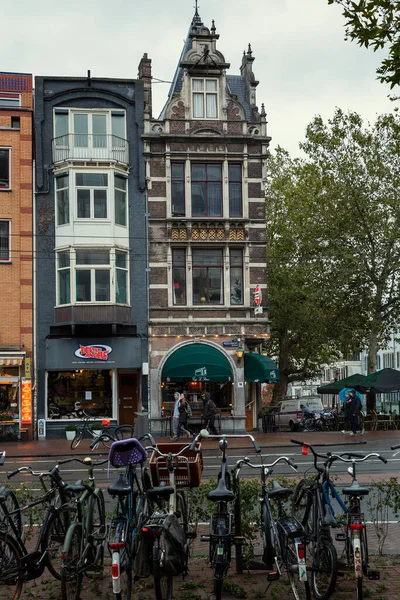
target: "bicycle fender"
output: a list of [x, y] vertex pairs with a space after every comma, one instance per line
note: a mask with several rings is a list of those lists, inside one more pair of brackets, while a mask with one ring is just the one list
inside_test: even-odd
[[361, 542], [360, 535], [357, 533], [353, 533], [353, 540], [352, 538], [353, 549], [354, 567], [356, 579], [363, 577], [362, 568], [362, 563]]
[[[82, 530], [82, 525], [79, 523], [73, 522], [69, 527], [66, 534], [63, 549], [63, 553], [66, 554], [69, 547], [71, 543], [72, 538], [76, 529], [78, 529]], [[82, 540], [82, 535], [81, 538]]]

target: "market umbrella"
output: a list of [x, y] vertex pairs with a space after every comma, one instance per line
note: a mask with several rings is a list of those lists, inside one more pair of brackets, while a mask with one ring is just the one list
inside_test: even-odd
[[373, 390], [378, 393], [400, 391], [400, 371], [390, 368], [386, 368], [372, 373], [365, 378], [365, 382], [367, 386]]
[[365, 383], [367, 378], [361, 374], [357, 373], [350, 376], [337, 381], [332, 382], [323, 386], [317, 387], [317, 393], [322, 394], [337, 394], [344, 388], [349, 388], [354, 389], [363, 393], [370, 387], [370, 383]]

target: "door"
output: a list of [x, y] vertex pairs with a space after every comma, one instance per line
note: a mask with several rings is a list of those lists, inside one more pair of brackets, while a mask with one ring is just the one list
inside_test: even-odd
[[118, 417], [118, 423], [122, 425], [126, 424], [133, 425], [138, 403], [138, 378], [137, 374], [132, 373], [118, 374], [118, 404], [119, 408]]
[[253, 431], [254, 427], [253, 417], [254, 407], [253, 409], [254, 401], [251, 401], [246, 405], [245, 410], [246, 420], [245, 425], [246, 431]]

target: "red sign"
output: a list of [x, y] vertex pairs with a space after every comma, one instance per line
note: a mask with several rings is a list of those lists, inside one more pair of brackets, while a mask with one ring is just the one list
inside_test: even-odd
[[254, 291], [254, 301], [256, 306], [262, 305], [261, 304], [262, 296], [260, 287], [257, 285]]
[[32, 424], [32, 399], [31, 380], [23, 380], [22, 383], [22, 390], [21, 413], [21, 424]]
[[109, 355], [112, 351], [112, 348], [109, 346], [100, 344], [98, 345], [86, 345], [88, 346], [80, 345], [79, 348], [74, 353], [76, 357], [83, 359], [92, 359], [104, 361], [107, 361]]

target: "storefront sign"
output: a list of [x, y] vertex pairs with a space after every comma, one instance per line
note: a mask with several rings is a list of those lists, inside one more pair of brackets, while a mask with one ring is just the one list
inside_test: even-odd
[[202, 367], [200, 368], [195, 370], [195, 374], [193, 378], [192, 376], [192, 381], [209, 381], [209, 379], [207, 377], [207, 369], [206, 367]]
[[237, 341], [226, 341], [222, 342], [223, 347], [228, 348], [235, 348], [239, 347], [239, 342]]
[[32, 424], [32, 399], [31, 380], [22, 380], [22, 389], [21, 412], [21, 424]]
[[32, 378], [31, 377], [31, 359], [29, 358], [25, 358], [25, 377], [28, 379]]
[[85, 345], [87, 346], [80, 345], [78, 349], [76, 349], [74, 353], [77, 358], [88, 360], [93, 360], [107, 361], [109, 356], [113, 350], [111, 346], [105, 345]]

